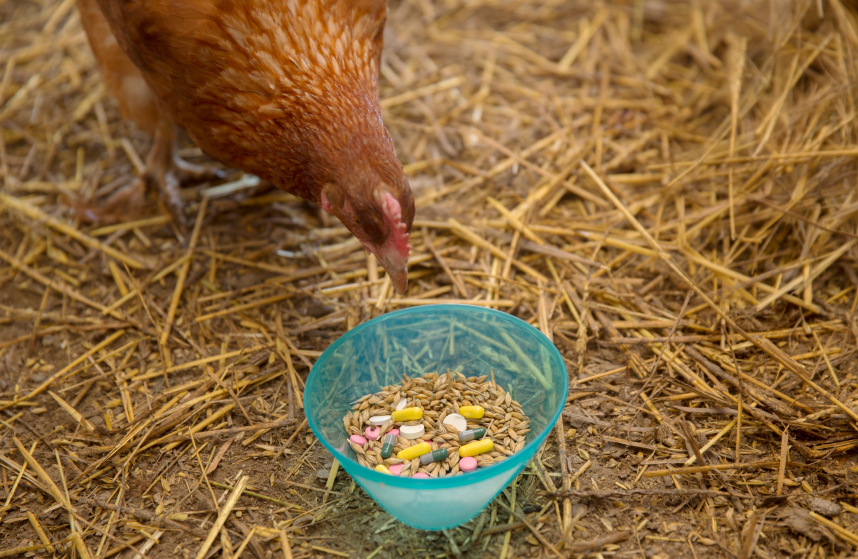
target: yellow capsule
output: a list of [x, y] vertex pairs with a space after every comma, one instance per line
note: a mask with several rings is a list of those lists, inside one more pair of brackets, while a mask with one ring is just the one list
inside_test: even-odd
[[375, 471], [389, 475], [392, 475], [388, 468], [385, 465], [381, 464], [374, 467]]
[[469, 419], [480, 419], [484, 417], [485, 411], [481, 406], [461, 406], [459, 409], [459, 414]]
[[412, 407], [408, 408], [404, 408], [400, 410], [396, 410], [391, 413], [392, 419], [396, 422], [401, 422], [421, 419], [423, 415], [423, 409], [416, 407]]
[[432, 451], [431, 445], [427, 442], [422, 442], [422, 443], [409, 447], [401, 451], [397, 454], [397, 458], [404, 460], [410, 460], [419, 457]]
[[459, 448], [459, 453], [460, 457], [464, 457], [475, 456], [483, 453], [492, 451], [494, 445], [492, 440], [488, 438], [472, 442]]

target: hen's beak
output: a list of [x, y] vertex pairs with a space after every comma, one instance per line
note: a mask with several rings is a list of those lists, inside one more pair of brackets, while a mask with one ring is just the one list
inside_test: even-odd
[[401, 295], [405, 293], [408, 285], [407, 258], [403, 258], [397, 254], [392, 256], [384, 255], [379, 255], [379, 261], [387, 272], [397, 292]]

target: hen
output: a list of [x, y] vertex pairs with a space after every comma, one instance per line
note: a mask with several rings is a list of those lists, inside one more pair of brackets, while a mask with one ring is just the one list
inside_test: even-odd
[[[280, 188], [317, 203], [338, 218], [383, 265], [400, 294], [407, 288], [407, 260], [410, 249], [409, 237], [415, 209], [412, 193], [382, 119], [377, 84], [387, 8], [384, 0], [77, 0], [84, 27], [110, 93], [119, 99], [121, 113], [154, 135], [155, 141], [147, 161], [146, 176], [159, 187], [174, 215], [181, 208], [178, 186], [181, 174], [203, 172], [175, 156], [175, 127], [181, 127], [212, 158], [264, 178]], [[107, 204], [131, 211], [142, 202], [142, 194], [118, 196]], [[95, 218], [106, 214], [97, 208], [87, 212]]]

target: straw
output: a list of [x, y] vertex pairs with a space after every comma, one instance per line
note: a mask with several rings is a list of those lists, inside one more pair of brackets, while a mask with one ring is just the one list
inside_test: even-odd
[[[391, 2], [379, 72], [382, 114], [417, 201], [406, 295], [396, 295], [382, 267], [342, 225], [313, 206], [237, 170], [226, 181], [187, 181], [181, 193], [194, 228], [183, 244], [154, 195], [119, 224], [86, 224], [63, 203], [68, 194], [101, 201], [144, 171], [152, 139], [122, 117], [93, 59], [74, 0], [0, 1], [0, 379], [0, 556], [53, 553], [63, 557], [159, 556], [168, 553], [207, 557], [416, 556], [697, 555], [828, 557], [856, 552], [854, 509], [826, 514], [815, 499], [854, 506], [854, 457], [858, 444], [858, 319], [858, 197], [855, 186], [858, 21], [852, 2], [629, 2]], [[393, 521], [325, 457], [306, 425], [302, 407], [304, 384], [315, 360], [340, 334], [385, 311], [436, 303], [474, 304], [506, 311], [540, 329], [561, 350], [571, 379], [565, 410], [533, 469], [528, 469], [479, 517], [434, 539]], [[388, 361], [373, 365], [414, 374], [415, 351], [381, 343]], [[437, 332], [465, 363], [460, 328]], [[200, 166], [211, 162], [184, 137], [179, 154]], [[516, 354], [516, 340], [485, 336], [479, 343]], [[541, 379], [537, 359], [525, 371]]]

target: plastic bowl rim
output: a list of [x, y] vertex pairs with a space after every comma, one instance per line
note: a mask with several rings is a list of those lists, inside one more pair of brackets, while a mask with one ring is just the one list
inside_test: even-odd
[[[346, 470], [345, 462], [362, 469], [360, 474], [354, 474], [374, 483], [385, 484], [395, 487], [419, 490], [432, 489], [447, 489], [476, 484], [493, 478], [509, 470], [520, 469], [525, 466], [530, 457], [522, 463], [512, 460], [505, 460], [486, 468], [480, 468], [466, 475], [440, 478], [421, 479], [403, 478], [381, 473], [361, 465], [332, 446], [324, 437], [320, 435], [312, 415], [306, 412], [308, 405], [305, 386], [305, 415], [312, 432], [323, 445]], [[385, 319], [397, 315], [424, 312], [430, 310], [450, 310], [458, 312], [471, 312], [488, 314], [518, 324], [534, 334], [550, 351], [565, 372], [565, 366], [562, 357], [554, 344], [540, 331], [519, 318], [504, 312], [474, 305], [445, 303], [418, 306], [391, 312], [372, 319], [354, 328], [337, 339], [325, 350], [313, 366], [324, 360], [350, 338], [357, 335], [375, 321]], [[562, 390], [558, 392], [563, 395], [558, 406], [543, 432], [518, 452], [526, 455], [528, 449], [533, 449], [532, 454], [544, 442], [563, 410], [568, 390], [568, 374], [562, 375], [563, 383]], [[308, 385], [314, 372], [311, 368], [307, 381]]]

